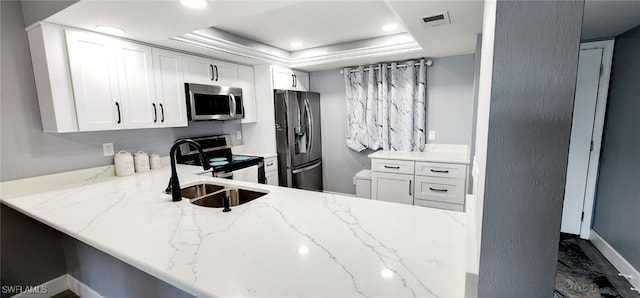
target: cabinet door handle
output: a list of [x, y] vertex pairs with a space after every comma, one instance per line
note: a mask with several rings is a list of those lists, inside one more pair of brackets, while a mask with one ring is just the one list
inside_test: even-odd
[[214, 65], [215, 71], [215, 81], [218, 81], [219, 79], [219, 75], [217, 65]]
[[412, 182], [413, 181], [409, 180], [409, 194], [411, 197], [412, 193]]
[[431, 172], [438, 173], [449, 173], [449, 170], [438, 170], [430, 169]]
[[118, 102], [115, 102], [115, 104], [117, 108], [118, 115], [118, 119], [117, 123], [120, 124], [121, 122], [121, 115], [120, 106]]
[[400, 169], [400, 166], [390, 166], [384, 165], [385, 168], [390, 169]]
[[152, 103], [154, 114], [154, 123], [157, 123], [157, 111], [156, 104], [154, 103]]
[[161, 109], [161, 116], [162, 116], [161, 120], [162, 124], [165, 120], [164, 108], [162, 103], [159, 104], [159, 105]]
[[267, 166], [273, 166], [274, 165], [273, 161], [272, 163], [268, 163]]
[[293, 74], [291, 74], [292, 80], [292, 87], [295, 87], [295, 75]]
[[429, 187], [429, 190], [439, 192], [446, 192], [449, 190], [445, 189], [441, 189], [433, 188]]
[[214, 81], [216, 80], [214, 76], [215, 76], [215, 74], [213, 70], [213, 64], [209, 64], [209, 67], [211, 67], [211, 80]]

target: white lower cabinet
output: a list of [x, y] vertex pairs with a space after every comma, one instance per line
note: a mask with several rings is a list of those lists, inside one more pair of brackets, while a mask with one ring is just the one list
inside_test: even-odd
[[379, 200], [407, 204], [413, 204], [413, 185], [414, 175], [410, 174], [402, 174], [379, 172], [374, 171], [371, 176], [372, 180], [372, 198]]
[[466, 165], [436, 162], [425, 162], [419, 161], [372, 158], [372, 187], [371, 191], [372, 199], [428, 207], [459, 211], [464, 211], [466, 191], [466, 181], [467, 169]]
[[265, 158], [264, 160], [264, 164], [266, 180], [266, 184], [271, 185], [278, 186], [279, 184], [278, 172], [277, 161], [277, 157], [273, 156], [275, 157]]

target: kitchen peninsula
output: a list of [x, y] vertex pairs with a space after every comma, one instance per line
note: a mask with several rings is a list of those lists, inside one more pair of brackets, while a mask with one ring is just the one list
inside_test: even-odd
[[41, 191], [30, 188], [32, 193], [24, 193], [25, 188], [16, 185], [29, 185], [37, 179], [40, 185], [61, 181], [60, 174], [3, 183], [2, 203], [160, 279], [186, 292], [199, 297], [417, 297], [463, 297], [465, 281], [465, 218], [463, 213], [413, 206], [215, 178], [193, 174], [202, 170], [195, 166], [179, 165], [178, 172], [183, 186], [201, 182], [208, 182], [268, 191], [267, 195], [245, 204], [233, 207], [231, 212], [224, 213], [219, 209], [193, 205], [186, 199], [176, 203], [163, 191], [170, 175], [168, 168], [126, 177], [113, 177], [108, 174], [87, 176], [75, 175], [76, 184], [61, 185]]

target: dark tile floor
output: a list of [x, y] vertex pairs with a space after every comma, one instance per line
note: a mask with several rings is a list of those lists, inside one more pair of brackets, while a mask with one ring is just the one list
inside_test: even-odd
[[558, 266], [556, 280], [556, 290], [553, 296], [558, 298], [571, 297], [613, 297], [636, 298], [640, 297], [640, 293], [630, 290], [631, 286], [623, 277], [618, 276], [618, 272], [606, 259], [588, 240], [584, 240], [572, 235], [562, 234], [561, 237], [558, 259]]
[[81, 298], [78, 296], [70, 290], [66, 290], [53, 296], [50, 297], [52, 298]]

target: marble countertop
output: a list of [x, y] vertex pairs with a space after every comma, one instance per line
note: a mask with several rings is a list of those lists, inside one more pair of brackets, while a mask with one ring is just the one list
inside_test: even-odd
[[384, 159], [435, 162], [449, 163], [470, 164], [470, 155], [467, 145], [443, 144], [427, 144], [423, 152], [388, 151], [381, 150], [371, 154], [368, 156], [369, 158]]
[[[223, 213], [220, 209], [207, 208], [191, 204], [186, 199], [176, 203], [164, 192], [170, 173], [168, 168], [126, 177], [108, 177], [90, 172], [83, 178], [76, 174], [78, 183], [28, 194], [19, 191], [3, 192], [1, 202], [21, 212], [198, 297], [463, 297], [465, 285], [465, 246], [466, 234], [464, 213], [321, 193], [194, 175], [199, 168], [185, 165], [177, 167], [182, 186], [204, 181], [270, 191], [267, 195]], [[30, 185], [28, 180], [13, 185]], [[55, 175], [39, 181], [53, 181]]]

